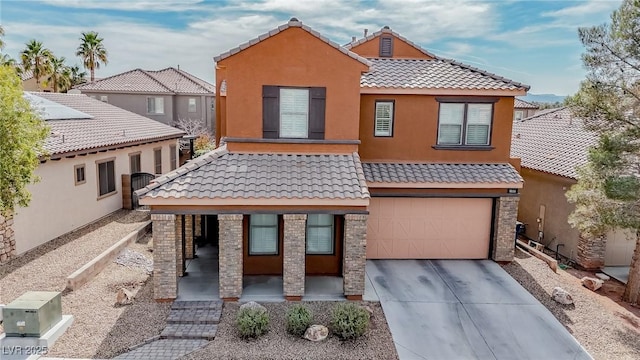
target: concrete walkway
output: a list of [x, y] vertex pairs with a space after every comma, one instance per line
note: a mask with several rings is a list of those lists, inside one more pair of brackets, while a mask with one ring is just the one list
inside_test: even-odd
[[494, 262], [487, 260], [472, 261], [468, 260], [367, 260], [366, 271], [369, 282], [366, 289], [365, 299], [379, 298], [389, 325], [400, 359], [556, 359], [592, 359], [589, 355], [549, 311]]

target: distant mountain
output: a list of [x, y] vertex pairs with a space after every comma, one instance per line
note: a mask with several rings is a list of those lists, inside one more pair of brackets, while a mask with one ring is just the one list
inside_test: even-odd
[[558, 102], [562, 103], [566, 97], [567, 96], [561, 96], [553, 94], [533, 94], [529, 93], [525, 96], [518, 97], [521, 99], [528, 102], [547, 103], [554, 103]]

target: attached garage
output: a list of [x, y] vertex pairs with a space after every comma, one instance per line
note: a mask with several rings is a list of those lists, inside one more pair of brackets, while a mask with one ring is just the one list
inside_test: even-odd
[[489, 255], [493, 202], [493, 198], [423, 198], [401, 197], [372, 197], [370, 201], [367, 234], [367, 258], [372, 259], [487, 259]]

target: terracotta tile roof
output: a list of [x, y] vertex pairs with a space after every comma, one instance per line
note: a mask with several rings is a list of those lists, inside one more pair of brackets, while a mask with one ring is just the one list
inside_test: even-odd
[[429, 60], [423, 59], [392, 59], [374, 58], [369, 60], [373, 63], [369, 72], [363, 74], [361, 78], [361, 87], [368, 88], [388, 88], [417, 89], [421, 88], [440, 89], [481, 89], [504, 90], [528, 90], [529, 86], [450, 60], [438, 59]]
[[52, 155], [109, 147], [119, 145], [141, 143], [165, 139], [180, 138], [185, 133], [180, 130], [163, 124], [154, 120], [135, 114], [114, 106], [81, 94], [69, 94], [36, 92], [38, 93], [27, 93], [36, 98], [40, 98], [52, 101], [91, 116], [91, 118], [80, 118], [53, 120], [48, 120], [46, 124], [50, 127], [51, 135], [47, 138], [44, 148]]
[[515, 99], [514, 106], [515, 109], [539, 109], [539, 106], [535, 104], [522, 100], [516, 97]]
[[510, 164], [502, 163], [470, 164], [444, 163], [372, 163], [366, 162], [362, 164], [367, 182], [400, 183], [518, 183], [523, 181], [520, 175]]
[[313, 155], [291, 154], [249, 154], [229, 153], [225, 145], [169, 173], [158, 178], [145, 188], [136, 192], [142, 198], [172, 198], [193, 199], [210, 198], [233, 199], [241, 198], [247, 199], [368, 199], [369, 195], [359, 157], [356, 153], [347, 155], [339, 154]]
[[577, 178], [576, 168], [587, 163], [588, 149], [596, 144], [598, 138], [596, 134], [585, 129], [582, 120], [573, 116], [570, 109], [566, 108], [553, 109], [513, 123], [513, 132], [511, 148], [511, 156], [521, 158], [522, 167], [575, 179]]
[[173, 94], [211, 94], [215, 93], [215, 86], [184, 71], [171, 67], [164, 69], [155, 71], [136, 69], [92, 82], [80, 85], [74, 88], [83, 91], [133, 92], [144, 93]]
[[349, 50], [355, 47], [371, 40], [382, 34], [391, 34], [396, 37], [405, 42], [419, 51], [428, 56], [435, 58], [437, 58], [437, 56], [411, 41], [406, 38], [398, 33], [385, 26], [378, 31], [375, 32], [354, 42], [349, 43], [343, 46]]
[[226, 52], [214, 57], [214, 61], [218, 62], [238, 53], [243, 50], [263, 41], [291, 27], [298, 27], [306, 31], [317, 38], [333, 47], [344, 54], [368, 66], [372, 65], [368, 60], [350, 51], [327, 38], [311, 28], [295, 18], [292, 18], [288, 23], [284, 24], [241, 45]]

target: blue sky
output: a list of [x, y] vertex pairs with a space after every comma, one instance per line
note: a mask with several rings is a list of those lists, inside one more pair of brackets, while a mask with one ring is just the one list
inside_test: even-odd
[[597, 25], [608, 21], [611, 12], [621, 4], [619, 0], [578, 1], [456, 0], [357, 0], [349, 1], [327, 0], [264, 0], [258, 1], [228, 0], [0, 0], [0, 22], [6, 31], [4, 52], [16, 58], [28, 39], [35, 38], [59, 56], [65, 56], [71, 64], [81, 62], [74, 54], [81, 31], [99, 31], [109, 52], [109, 64], [97, 71], [96, 77], [104, 77], [135, 68], [158, 69], [176, 65], [212, 83], [215, 77], [212, 57], [287, 22], [292, 15], [340, 44], [349, 42], [352, 36], [362, 37], [363, 30], [375, 31], [386, 25], [437, 55], [452, 58], [530, 85], [532, 93], [553, 93], [564, 96], [576, 91], [585, 74], [580, 59], [583, 48], [577, 36], [578, 27]]

